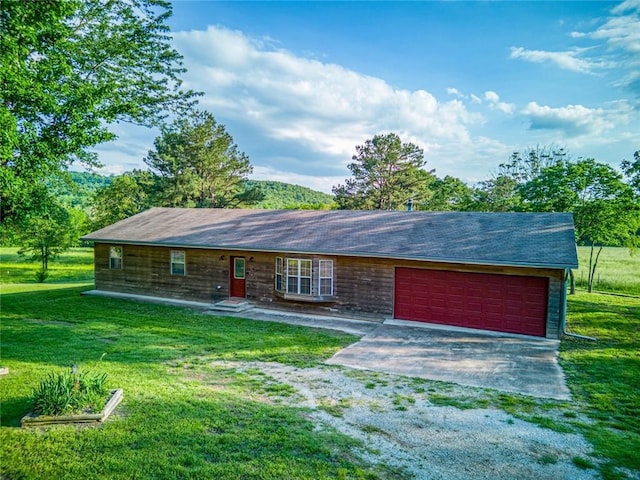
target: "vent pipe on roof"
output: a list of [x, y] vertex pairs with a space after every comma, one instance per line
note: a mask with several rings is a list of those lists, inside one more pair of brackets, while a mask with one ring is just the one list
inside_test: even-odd
[[413, 199], [411, 198], [409, 198], [407, 204], [407, 211], [412, 211], [413, 209]]

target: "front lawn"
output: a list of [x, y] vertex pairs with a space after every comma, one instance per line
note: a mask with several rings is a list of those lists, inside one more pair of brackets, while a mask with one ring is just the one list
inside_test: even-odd
[[596, 343], [572, 338], [565, 338], [562, 342], [560, 352], [560, 363], [564, 371], [576, 405], [594, 423], [581, 426], [581, 431], [599, 453], [611, 460], [602, 466], [605, 478], [625, 478], [614, 473], [614, 466], [623, 466], [640, 472], [640, 298], [603, 294], [578, 292], [576, 296], [569, 296], [569, 321], [572, 331], [597, 338]]
[[[0, 379], [0, 392], [2, 400], [0, 470], [3, 478], [259, 478], [270, 479], [297, 478], [392, 478], [385, 468], [367, 465], [350, 452], [358, 442], [330, 430], [316, 431], [302, 410], [258, 399], [269, 395], [269, 391], [230, 375], [228, 388], [220, 389], [184, 375], [176, 367], [220, 360], [262, 360], [299, 366], [314, 365], [355, 340], [353, 336], [274, 323], [217, 317], [179, 308], [79, 295], [88, 285], [65, 288], [60, 285], [9, 286], [2, 291], [2, 365], [11, 371]], [[95, 428], [61, 426], [37, 430], [19, 428], [20, 418], [29, 410], [28, 395], [47, 372], [64, 370], [74, 363], [108, 372], [110, 387], [123, 387], [125, 398], [113, 418]], [[95, 365], [104, 352], [105, 359]]]
[[[403, 473], [367, 463], [352, 452], [367, 446], [326, 427], [319, 431], [307, 417], [308, 410], [279, 404], [281, 397], [294, 394], [291, 387], [268, 378], [258, 380], [233, 368], [209, 367], [212, 362], [267, 361], [301, 367], [317, 365], [357, 338], [349, 335], [279, 324], [207, 315], [188, 309], [81, 295], [81, 291], [93, 288], [84, 279], [91, 276], [91, 250], [72, 251], [59, 261], [67, 273], [55, 273], [46, 284], [6, 282], [32, 282], [29, 263], [17, 258], [12, 250], [2, 249], [0, 366], [10, 368], [10, 374], [0, 377], [0, 479], [83, 478], [211, 478], [230, 479], [403, 478]], [[587, 458], [574, 458], [575, 465], [587, 469], [595, 468], [605, 480], [640, 478], [640, 301], [639, 297], [579, 292], [568, 300], [568, 330], [599, 339], [595, 343], [568, 337], [561, 342], [560, 361], [573, 396], [570, 402], [548, 400], [415, 379], [432, 403], [460, 408], [500, 408], [522, 419], [557, 431], [578, 433], [588, 439], [595, 451]], [[125, 400], [105, 424], [86, 428], [65, 426], [26, 430], [19, 428], [20, 419], [29, 409], [28, 395], [46, 373], [64, 370], [75, 363], [81, 367], [96, 368], [109, 373], [109, 388], [123, 387]], [[354, 370], [366, 385], [375, 383], [377, 373]], [[640, 282], [639, 277], [630, 275], [633, 290]], [[217, 375], [213, 381], [204, 371]], [[60, 283], [65, 278], [77, 283]]]

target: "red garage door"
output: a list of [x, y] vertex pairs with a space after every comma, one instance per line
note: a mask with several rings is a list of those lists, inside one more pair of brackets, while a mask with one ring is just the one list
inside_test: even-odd
[[545, 336], [546, 324], [548, 279], [543, 277], [531, 277], [404, 268], [396, 268], [395, 281], [395, 306], [394, 315], [396, 319], [410, 320], [538, 336]]

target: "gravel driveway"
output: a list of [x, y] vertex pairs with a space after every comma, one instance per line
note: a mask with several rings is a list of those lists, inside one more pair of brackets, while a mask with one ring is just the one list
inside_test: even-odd
[[[363, 372], [342, 367], [325, 365], [311, 368], [297, 368], [276, 363], [246, 362], [239, 363], [215, 362], [212, 367], [234, 368], [253, 376], [259, 370], [262, 381], [289, 384], [297, 394], [276, 398], [279, 403], [310, 408], [309, 416], [319, 430], [331, 426], [345, 434], [363, 441], [366, 447], [357, 453], [373, 464], [383, 464], [403, 470], [416, 479], [471, 480], [490, 479], [583, 480], [600, 478], [595, 470], [581, 470], [571, 462], [574, 457], [589, 458], [590, 446], [580, 435], [560, 433], [520, 420], [498, 409], [475, 408], [467, 409], [434, 405], [428, 398], [439, 389], [436, 383], [376, 372]], [[464, 389], [458, 386], [446, 384], [448, 389]], [[271, 397], [263, 397], [263, 401], [276, 401]]]

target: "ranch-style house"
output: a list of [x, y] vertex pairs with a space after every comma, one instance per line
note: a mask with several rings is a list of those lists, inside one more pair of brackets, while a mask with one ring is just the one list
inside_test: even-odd
[[569, 269], [577, 267], [573, 217], [565, 213], [477, 213], [463, 212], [215, 209], [153, 208], [83, 237], [95, 245], [95, 290], [210, 303], [241, 299], [256, 307], [366, 319], [379, 322], [390, 319], [424, 322], [558, 339], [562, 336], [566, 306], [566, 282]]

